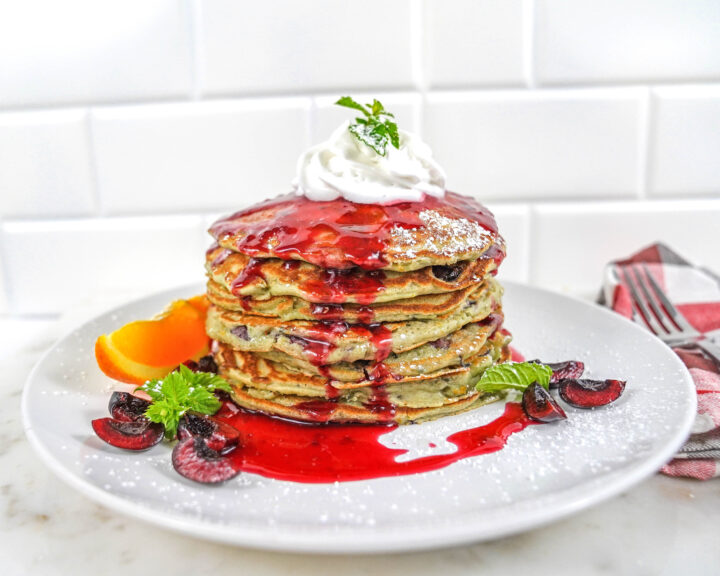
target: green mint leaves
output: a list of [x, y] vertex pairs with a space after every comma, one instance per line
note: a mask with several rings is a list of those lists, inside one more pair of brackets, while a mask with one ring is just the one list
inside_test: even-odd
[[171, 373], [161, 380], [157, 379], [149, 381], [135, 389], [145, 392], [151, 397], [152, 402], [145, 412], [145, 416], [153, 422], [160, 423], [165, 426], [165, 434], [167, 439], [172, 439], [176, 436], [178, 424], [181, 417], [189, 410], [211, 415], [216, 413], [222, 405], [219, 399], [212, 393], [216, 390], [231, 391], [230, 385], [222, 378], [214, 374], [205, 372], [194, 372], [185, 366], [180, 365], [178, 370]]
[[362, 105], [348, 96], [343, 96], [334, 104], [360, 111], [365, 117], [355, 117], [355, 124], [349, 125], [349, 130], [357, 139], [371, 148], [381, 156], [386, 156], [388, 143], [399, 150], [399, 135], [397, 125], [393, 120], [395, 115], [386, 111], [381, 103], [375, 98], [371, 104]]
[[476, 390], [483, 393], [491, 393], [509, 389], [524, 391], [532, 382], [536, 382], [547, 389], [553, 372], [551, 368], [542, 364], [525, 362], [519, 363], [510, 362], [491, 366], [485, 371], [476, 386]]

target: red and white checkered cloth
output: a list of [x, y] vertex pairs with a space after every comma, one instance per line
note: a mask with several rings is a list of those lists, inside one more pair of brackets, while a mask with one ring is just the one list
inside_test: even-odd
[[[660, 470], [670, 476], [686, 477], [704, 480], [720, 476], [720, 367], [697, 348], [675, 348], [674, 350], [689, 369], [697, 390], [698, 409], [691, 435], [676, 456]], [[645, 263], [668, 297], [689, 322], [699, 331], [712, 336], [720, 342], [720, 278], [711, 271], [693, 265], [662, 244], [654, 244], [624, 260], [613, 262], [616, 266]], [[610, 264], [606, 269], [600, 302], [626, 317], [632, 318], [631, 300], [629, 290], [613, 272]]]

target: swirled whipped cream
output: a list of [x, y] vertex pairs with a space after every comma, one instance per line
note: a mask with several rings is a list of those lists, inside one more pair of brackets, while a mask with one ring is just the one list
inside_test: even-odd
[[349, 122], [345, 122], [335, 130], [327, 141], [311, 148], [301, 155], [297, 164], [297, 193], [315, 201], [327, 201], [341, 197], [357, 203], [391, 203], [401, 201], [421, 201], [424, 194], [441, 197], [445, 194], [445, 172], [434, 160], [430, 148], [416, 135], [399, 129], [399, 150], [388, 144], [385, 156], [381, 156], [370, 147], [360, 141], [348, 130]]

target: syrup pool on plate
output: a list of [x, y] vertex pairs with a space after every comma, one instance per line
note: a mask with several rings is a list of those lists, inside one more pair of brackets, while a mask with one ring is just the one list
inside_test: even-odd
[[395, 461], [407, 450], [386, 447], [379, 441], [380, 437], [395, 429], [397, 425], [368, 425], [306, 424], [246, 411], [227, 401], [215, 417], [239, 430], [241, 448], [228, 455], [234, 467], [243, 472], [254, 473], [267, 477], [304, 483], [327, 483], [416, 474], [440, 469], [466, 458], [495, 452], [503, 448], [511, 435], [535, 423], [524, 413], [520, 404], [512, 402], [506, 404], [504, 412], [500, 417], [485, 425], [451, 434], [446, 440], [458, 447], [452, 454], [433, 455], [402, 462]]

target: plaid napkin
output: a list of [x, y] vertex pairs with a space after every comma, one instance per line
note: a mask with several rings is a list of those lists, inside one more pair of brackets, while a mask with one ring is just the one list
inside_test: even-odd
[[[660, 470], [670, 476], [686, 477], [704, 480], [720, 476], [720, 367], [699, 349], [683, 347], [674, 349], [691, 373], [697, 390], [698, 409], [691, 435], [676, 456]], [[720, 277], [708, 270], [694, 266], [663, 244], [654, 244], [624, 260], [611, 263], [620, 266], [644, 262], [675, 306], [695, 328], [720, 342]], [[599, 299], [600, 303], [629, 318], [633, 315], [629, 290], [615, 275], [610, 265], [606, 268], [602, 292]]]

